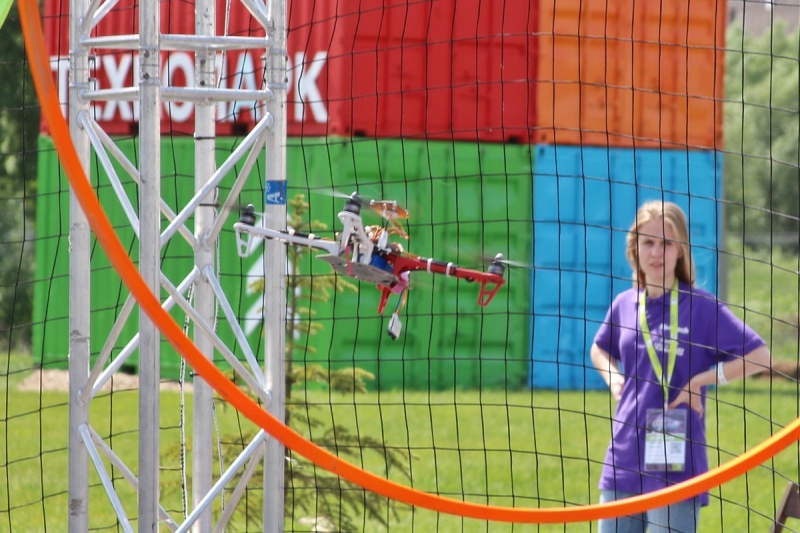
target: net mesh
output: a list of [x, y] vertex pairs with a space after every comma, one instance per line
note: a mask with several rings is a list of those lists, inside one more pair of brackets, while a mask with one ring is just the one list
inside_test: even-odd
[[[506, 258], [505, 284], [488, 306], [479, 306], [479, 284], [452, 276], [414, 271], [406, 297], [392, 294], [383, 314], [375, 285], [339, 274], [306, 247], [287, 245], [286, 423], [303, 436], [361, 468], [423, 492], [473, 503], [520, 508], [558, 508], [594, 504], [617, 405], [588, 357], [592, 341], [614, 296], [632, 285], [624, 241], [638, 205], [649, 199], [673, 200], [687, 212], [698, 285], [716, 295], [763, 337], [773, 354], [771, 372], [709, 390], [706, 408], [707, 450], [711, 468], [740, 456], [796, 420], [798, 413], [798, 270], [800, 185], [799, 34], [797, 3], [688, 1], [677, 5], [635, 1], [446, 2], [290, 2], [288, 3], [286, 191], [288, 227], [335, 240], [346, 195], [397, 201], [410, 216], [398, 222], [409, 237], [391, 236], [409, 254], [484, 272], [498, 252]], [[48, 125], [42, 121], [15, 4], [1, 29], [0, 178], [0, 368], [2, 395], [0, 465], [0, 531], [61, 531], [69, 525], [69, 436], [70, 248], [69, 190]], [[596, 522], [529, 525], [504, 523], [410, 506], [358, 487], [288, 450], [283, 472], [266, 472], [259, 461], [238, 471], [213, 506], [213, 518], [240, 532], [263, 530], [263, 478], [282, 475], [286, 482], [285, 531], [597, 531]], [[124, 530], [126, 519], [137, 525], [137, 493], [125, 476], [137, 473], [138, 427], [138, 310], [100, 247], [91, 247], [90, 355], [116, 371], [92, 399], [91, 422], [108, 476], [127, 518], [113, 508], [96, 466], [88, 468], [88, 523], [91, 530]], [[230, 175], [248, 177], [241, 191], [225, 178], [206, 206], [227, 217], [213, 255], [220, 290], [210, 326], [237, 361], [264, 364], [264, 248], [259, 241], [250, 257], [239, 257], [233, 225], [243, 204], [264, 205], [266, 157], [261, 154], [249, 169], [239, 160]], [[710, 505], [701, 512], [698, 530], [764, 531], [779, 517], [789, 531], [800, 526], [789, 514], [800, 475], [795, 445], [710, 493]], [[139, 241], [129, 214], [138, 212], [139, 108], [132, 100], [93, 101], [90, 118], [109, 138], [118, 184], [95, 149], [86, 172], [131, 258], [138, 259]], [[168, 343], [161, 342], [161, 506], [179, 524], [192, 512], [192, 372]], [[162, 230], [191, 200], [195, 185], [194, 104], [188, 100], [164, 104], [161, 131]], [[217, 480], [259, 435], [257, 427], [218, 397], [211, 412], [212, 476]], [[266, 112], [255, 98], [217, 104], [215, 154], [218, 167], [233, 155]], [[45, 1], [42, 18], [52, 72], [65, 112], [69, 90], [69, 2]], [[139, 54], [95, 45], [90, 56], [92, 89], [123, 89], [138, 79]], [[264, 73], [263, 49], [217, 53], [216, 87], [260, 90]], [[162, 271], [177, 287], [195, 266], [190, 225], [161, 249]], [[238, 3], [217, 2], [218, 35], [264, 38], [256, 17]], [[135, 34], [140, 5], [132, 0], [121, 0], [95, 29], [92, 36]], [[190, 87], [196, 78], [193, 54], [177, 49], [160, 55], [165, 86]], [[162, 34], [194, 33], [194, 5], [161, 3]], [[242, 374], [217, 346], [214, 363], [246, 389]], [[169, 312], [193, 336], [198, 323], [177, 304]], [[402, 325], [394, 340], [387, 330], [396, 309]], [[364, 209], [363, 224], [380, 227], [382, 218]]]

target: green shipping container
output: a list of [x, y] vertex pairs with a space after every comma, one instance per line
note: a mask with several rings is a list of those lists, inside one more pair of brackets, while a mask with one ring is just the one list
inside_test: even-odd
[[[331, 195], [332, 190], [346, 195], [356, 190], [365, 197], [395, 199], [410, 211], [407, 227], [410, 239], [402, 244], [409, 252], [474, 268], [486, 268], [482, 258], [501, 252], [509, 258], [529, 263], [532, 251], [532, 158], [530, 146], [393, 140], [318, 138], [292, 138], [287, 149], [288, 198], [302, 193], [310, 203], [309, 218], [325, 223], [329, 231], [321, 234], [332, 239], [340, 224], [336, 216], [345, 200]], [[312, 301], [309, 294], [300, 294], [298, 308], [309, 307], [321, 329], [311, 337], [297, 339], [299, 345], [310, 349], [295, 351], [295, 364], [319, 363], [336, 368], [355, 366], [375, 373], [378, 388], [436, 389], [490, 387], [521, 387], [526, 386], [530, 337], [530, 271], [509, 268], [506, 283], [489, 307], [478, 307], [478, 285], [421, 272], [412, 274], [408, 302], [401, 314], [404, 329], [394, 342], [385, 331], [398, 297], [392, 296], [382, 317], [377, 314], [379, 292], [373, 285], [360, 283], [357, 292], [333, 293], [327, 302]], [[66, 368], [68, 344], [68, 190], [49, 137], [40, 138], [38, 229], [37, 270], [34, 341], [42, 366]], [[251, 284], [261, 276], [258, 253], [244, 260], [237, 257], [234, 232], [228, 228], [220, 238], [219, 271], [221, 283], [258, 359], [262, 360], [261, 294], [254, 293]], [[92, 254], [92, 355], [98, 355], [128, 294], [98, 246]], [[185, 204], [194, 192], [194, 144], [191, 138], [177, 137], [162, 141], [162, 196], [174, 210]], [[96, 164], [91, 172], [103, 205], [135, 261], [138, 244], [106, 179]], [[175, 285], [192, 269], [192, 250], [186, 242], [175, 236], [163, 252], [162, 268]], [[241, 203], [263, 204], [263, 158], [239, 199]], [[162, 347], [162, 376], [172, 378], [179, 376], [180, 358], [166, 343]], [[117, 355], [138, 329], [135, 311], [112, 353]], [[330, 273], [329, 264], [309, 259], [300, 269], [310, 274]], [[222, 315], [217, 326], [220, 337], [241, 354]], [[234, 138], [219, 138], [219, 163], [236, 146]], [[134, 162], [135, 145], [131, 142], [122, 146]], [[381, 219], [365, 212], [365, 224], [379, 224]], [[137, 356], [128, 360], [128, 368], [135, 371]], [[184, 314], [173, 311], [174, 317], [182, 323]], [[227, 366], [217, 353], [220, 366]]]

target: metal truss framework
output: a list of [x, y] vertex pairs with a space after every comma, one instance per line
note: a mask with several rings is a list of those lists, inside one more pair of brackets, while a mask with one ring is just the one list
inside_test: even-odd
[[[218, 351], [279, 421], [284, 419], [284, 382], [285, 248], [279, 243], [265, 243], [265, 316], [270, 317], [266, 330], [265, 366], [262, 370], [216, 277], [215, 250], [218, 237], [254, 164], [266, 150], [266, 182], [285, 182], [286, 13], [284, 0], [239, 0], [263, 29], [266, 37], [232, 37], [216, 35], [216, 0], [195, 0], [195, 35], [161, 35], [158, 0], [144, 0], [139, 3], [139, 34], [91, 38], [93, 28], [115, 7], [116, 0], [70, 0], [70, 38], [69, 121], [73, 142], [87, 172], [93, 153], [118, 197], [120, 206], [139, 241], [139, 270], [155, 294], [167, 293], [163, 308], [181, 307], [192, 324], [195, 345], [210, 359]], [[137, 517], [139, 531], [158, 531], [161, 524], [173, 531], [223, 531], [260, 461], [264, 461], [264, 531], [283, 531], [283, 446], [262, 430], [214, 484], [212, 476], [212, 389], [198, 378], [194, 379], [193, 459], [192, 464], [193, 510], [179, 521], [159, 504], [160, 333], [144, 312], [139, 311], [139, 331], [113, 359], [111, 355], [137, 305], [129, 295], [110, 331], [100, 332], [107, 340], [92, 366], [90, 356], [90, 236], [86, 217], [72, 195], [70, 202], [70, 352], [69, 531], [84, 532], [89, 528], [89, 466], [94, 466], [124, 531], [134, 531], [105, 464], [114, 466], [139, 494]], [[129, 468], [88, 422], [92, 400], [137, 349], [139, 354], [139, 475]], [[195, 102], [195, 196], [175, 213], [160, 196], [160, 109], [163, 102]], [[260, 101], [265, 111], [255, 127], [219, 167], [215, 163], [217, 101]], [[92, 102], [123, 100], [140, 103], [138, 168], [91, 115]], [[258, 50], [265, 58], [262, 90], [216, 88], [215, 55], [230, 50]], [[140, 67], [132, 86], [119, 89], [93, 89], [90, 66], [93, 50], [98, 48], [138, 52]], [[193, 51], [195, 60], [194, 87], [166, 87], [161, 79], [161, 51]], [[194, 249], [194, 267], [176, 282], [165, 277], [160, 268], [161, 249], [173, 239], [182, 239]], [[241, 363], [213, 329], [217, 309], [223, 312], [246, 356]], [[272, 227], [286, 227], [286, 210], [285, 201], [266, 207], [265, 222]], [[212, 504], [242, 471], [217, 524], [212, 523]], [[225, 180], [231, 192], [217, 209], [217, 187]], [[133, 182], [140, 198], [137, 210], [123, 184]]]

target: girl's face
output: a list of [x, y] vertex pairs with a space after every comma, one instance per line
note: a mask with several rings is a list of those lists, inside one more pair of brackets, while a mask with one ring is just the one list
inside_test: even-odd
[[674, 281], [676, 264], [682, 253], [681, 247], [675, 240], [675, 234], [671, 226], [660, 219], [655, 219], [640, 225], [637, 241], [639, 261], [639, 265], [645, 276], [646, 284], [667, 288], [671, 287]]

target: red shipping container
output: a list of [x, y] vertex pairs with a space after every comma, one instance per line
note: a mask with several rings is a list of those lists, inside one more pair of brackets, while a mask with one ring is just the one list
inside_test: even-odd
[[536, 141], [545, 144], [601, 145], [605, 146], [722, 149], [722, 111], [726, 18], [725, 4], [714, 0], [684, 0], [666, 3], [629, 0], [543, 0], [540, 4], [540, 29]]
[[[535, 35], [538, 8], [528, 1], [489, 2], [474, 0], [447, 1], [350, 0], [337, 2], [288, 2], [288, 133], [292, 136], [320, 136], [324, 135], [427, 138], [470, 141], [531, 142], [535, 105], [536, 44]], [[63, 103], [67, 100], [69, 0], [48, 0], [45, 4], [45, 30], [54, 72], [58, 80]], [[260, 88], [264, 62], [256, 52], [229, 52], [218, 60], [221, 87]], [[94, 76], [98, 89], [132, 85], [138, 61], [135, 53], [95, 49]], [[139, 110], [130, 102], [105, 102], [96, 104], [94, 114], [109, 134], [135, 133]], [[218, 135], [247, 132], [261, 112], [251, 101], [218, 105]], [[138, 22], [138, 3], [133, 0], [121, 0], [92, 35], [136, 34]], [[218, 3], [217, 33], [235, 35], [263, 36], [263, 32], [240, 3], [233, 2], [227, 18], [222, 0]], [[194, 34], [194, 4], [179, 2], [161, 2], [163, 33]], [[186, 86], [194, 77], [194, 59], [188, 51], [163, 53], [163, 81], [173, 86]], [[162, 131], [183, 134], [193, 133], [193, 103], [165, 104]]]
[[[46, 0], [43, 11], [45, 38], [47, 43], [51, 66], [65, 113], [68, 99], [69, 62], [69, 0]], [[91, 87], [98, 89], [117, 89], [131, 86], [138, 75], [139, 61], [137, 52], [93, 48], [90, 60]], [[256, 89], [262, 87], [263, 65], [261, 54], [256, 51], [230, 51], [225, 54], [217, 54], [218, 87]], [[117, 135], [129, 135], [137, 132], [139, 115], [138, 104], [130, 101], [94, 102], [92, 110], [94, 117], [107, 133]], [[93, 30], [92, 37], [129, 35], [138, 33], [139, 5], [138, 0], [120, 0]], [[218, 135], [230, 135], [249, 131], [261, 110], [252, 102], [221, 102], [217, 107]], [[194, 55], [187, 51], [162, 52], [162, 84], [177, 87], [191, 86], [194, 82]], [[194, 4], [185, 2], [160, 2], [162, 32], [174, 34], [194, 34]], [[220, 2], [217, 17], [218, 33], [226, 27], [230, 35], [263, 37], [264, 33], [241, 4], [234, 2], [228, 18], [224, 8], [225, 2]], [[190, 102], [164, 102], [162, 113], [162, 132], [191, 135], [194, 130], [194, 104]]]

